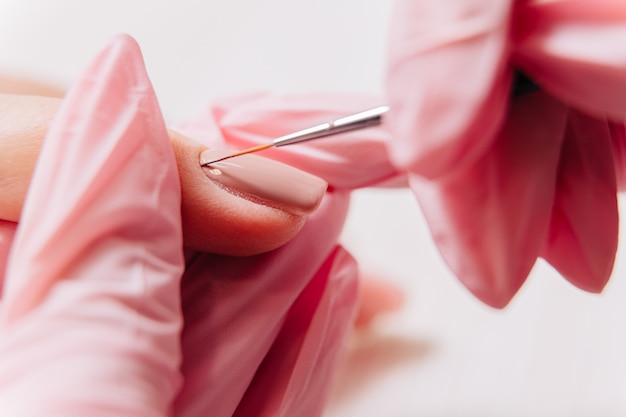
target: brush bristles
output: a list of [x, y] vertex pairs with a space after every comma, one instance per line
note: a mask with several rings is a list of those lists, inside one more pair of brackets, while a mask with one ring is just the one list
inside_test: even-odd
[[200, 166], [206, 166], [232, 158], [239, 156], [256, 152], [272, 147], [275, 144], [271, 143], [267, 143], [269, 144], [258, 145], [223, 157], [204, 163]]

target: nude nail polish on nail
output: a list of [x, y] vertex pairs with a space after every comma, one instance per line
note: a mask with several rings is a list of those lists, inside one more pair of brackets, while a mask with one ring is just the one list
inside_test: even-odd
[[[231, 192], [250, 197], [253, 201], [277, 207], [293, 214], [302, 215], [312, 212], [319, 204], [327, 188], [327, 183], [320, 178], [301, 170], [273, 160], [255, 155], [244, 155], [226, 160], [202, 167], [205, 174]], [[200, 156], [200, 164], [228, 155], [233, 152], [226, 150], [206, 150]]]

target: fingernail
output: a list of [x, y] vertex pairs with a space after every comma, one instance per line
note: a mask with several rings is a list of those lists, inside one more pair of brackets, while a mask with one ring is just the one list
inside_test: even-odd
[[[202, 168], [207, 177], [221, 185], [230, 192], [241, 195], [259, 203], [277, 207], [294, 214], [299, 215], [307, 214], [315, 210], [320, 203], [327, 188], [327, 183], [320, 178], [308, 173], [285, 164], [266, 158], [254, 155], [242, 155], [234, 158], [218, 162]], [[226, 150], [206, 150], [200, 156], [200, 164], [228, 155], [233, 152]]]

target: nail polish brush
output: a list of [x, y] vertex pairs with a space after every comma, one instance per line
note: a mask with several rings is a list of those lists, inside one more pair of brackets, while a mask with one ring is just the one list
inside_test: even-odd
[[274, 147], [279, 147], [294, 144], [347, 132], [380, 125], [382, 122], [382, 116], [389, 111], [389, 106], [381, 106], [356, 113], [308, 128], [279, 137], [268, 143], [259, 145], [218, 158], [207, 162], [203, 162], [201, 166], [206, 166], [224, 160]]

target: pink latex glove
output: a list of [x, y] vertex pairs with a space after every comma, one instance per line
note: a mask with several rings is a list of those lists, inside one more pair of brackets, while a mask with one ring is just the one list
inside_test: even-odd
[[[617, 244], [616, 169], [623, 176], [624, 128], [626, 105], [626, 8], [621, 0], [502, 1], [466, 0], [460, 1], [398, 0], [391, 26], [388, 89], [394, 140], [390, 145], [394, 162], [409, 172], [411, 187], [417, 195], [438, 246], [447, 264], [471, 292], [491, 306], [504, 307], [524, 282], [539, 255], [543, 257], [569, 281], [587, 291], [600, 292], [611, 275]], [[514, 70], [520, 69], [541, 86], [541, 90], [511, 98], [511, 83]]]
[[[161, 114], [142, 62], [140, 51], [132, 39], [122, 35], [97, 57], [65, 99], [46, 138], [19, 223], [0, 222], [0, 269], [4, 289], [0, 312], [0, 409], [9, 416], [66, 415], [287, 416], [320, 414], [351, 323], [357, 299], [356, 266], [352, 258], [336, 243], [346, 214], [351, 187], [384, 182], [396, 175], [384, 152], [385, 133], [378, 129], [344, 137], [338, 149], [319, 147], [315, 156], [295, 155], [297, 162], [318, 166], [315, 158], [328, 161], [318, 172], [331, 181], [331, 190], [296, 238], [273, 252], [249, 257], [233, 257], [190, 251], [182, 252], [181, 198], [176, 166]], [[276, 129], [288, 131], [374, 104], [363, 97], [314, 96], [295, 98], [238, 99], [222, 105], [180, 127], [207, 145], [229, 146], [222, 139], [245, 141], [249, 134], [265, 141]], [[360, 152], [378, 152], [371, 165], [353, 164]]]
[[[0, 312], [0, 408], [3, 414], [12, 416], [131, 415], [165, 415], [181, 383], [179, 333], [182, 322], [180, 313], [179, 278], [183, 270], [180, 194], [177, 171], [164, 123], [141, 60], [131, 41], [123, 37], [98, 57], [69, 94], [50, 130], [39, 159], [4, 274], [4, 290]], [[2, 241], [8, 243], [15, 224], [2, 224]]]

